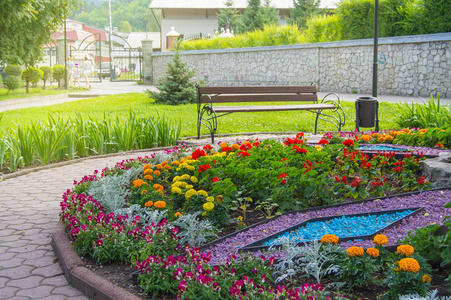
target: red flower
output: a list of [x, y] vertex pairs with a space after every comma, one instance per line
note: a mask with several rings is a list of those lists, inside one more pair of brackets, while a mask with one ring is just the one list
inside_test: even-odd
[[251, 145], [254, 147], [256, 147], [260, 145], [260, 142], [256, 142]]
[[219, 178], [218, 177], [214, 177], [211, 182], [214, 183], [214, 182], [218, 182], [219, 180]]
[[240, 146], [240, 150], [246, 151], [250, 149], [251, 149], [251, 145], [249, 144], [243, 144]]
[[203, 171], [206, 171], [207, 169], [211, 169], [211, 166], [209, 165], [201, 165], [198, 170], [199, 173]]
[[422, 176], [418, 179], [417, 180], [418, 185], [424, 185], [426, 183], [425, 178], [426, 177]]
[[286, 158], [284, 158], [280, 161], [286, 161]]
[[284, 178], [281, 182], [282, 185], [285, 185], [286, 181]]
[[298, 153], [302, 153], [300, 154], [304, 153], [307, 153], [308, 151], [306, 149], [302, 148], [300, 148], [296, 145], [294, 146], [293, 146], [291, 150], [295, 150], [297, 154]]
[[318, 143], [318, 145], [325, 145], [329, 144], [329, 141], [325, 139], [321, 139]]
[[212, 146], [208, 144], [209, 145], [206, 145], [202, 148], [205, 150], [210, 150], [214, 148]]
[[302, 132], [296, 134], [296, 139], [298, 139], [302, 137], [304, 137], [304, 133]]
[[244, 151], [239, 151], [237, 154], [237, 156], [245, 157], [250, 155], [248, 152]]
[[352, 183], [350, 185], [353, 187], [358, 187], [360, 185], [361, 181], [357, 176]]
[[287, 138], [284, 142], [285, 145], [301, 144], [305, 143], [303, 141], [296, 138], [294, 139]]
[[202, 156], [206, 156], [206, 154], [204, 150], [196, 149], [192, 154], [192, 159], [196, 160], [197, 159]]
[[354, 146], [354, 141], [350, 139], [348, 139], [344, 141], [343, 144], [343, 145], [347, 146], [351, 147], [349, 146]]
[[283, 178], [287, 175], [285, 173], [281, 173], [278, 177], [278, 179]]
[[435, 146], [435, 147], [442, 148], [443, 148], [443, 145], [441, 143], [437, 143]]

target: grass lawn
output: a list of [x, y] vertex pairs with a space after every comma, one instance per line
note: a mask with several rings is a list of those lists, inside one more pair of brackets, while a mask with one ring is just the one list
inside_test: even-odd
[[0, 87], [0, 101], [11, 99], [20, 98], [34, 97], [39, 96], [47, 96], [51, 95], [64, 94], [72, 92], [81, 91], [86, 90], [82, 88], [75, 88], [70, 86], [68, 90], [64, 89], [57, 89], [57, 85], [47, 85], [44, 91], [41, 85], [38, 86], [40, 87], [36, 88], [29, 87], [29, 93], [26, 93], [26, 89], [25, 87], [15, 90], [8, 92], [8, 90]]
[[[142, 93], [131, 93], [122, 95], [106, 96], [76, 101], [50, 106], [30, 108], [3, 112], [3, 117], [0, 126], [0, 133], [16, 123], [25, 124], [39, 120], [46, 121], [48, 114], [59, 115], [64, 117], [73, 116], [75, 111], [95, 119], [100, 119], [122, 115], [128, 115], [127, 110], [134, 110], [138, 115], [157, 114], [175, 120], [182, 120], [181, 136], [193, 136], [197, 134], [196, 129], [197, 109], [195, 104], [191, 104], [176, 106], [154, 104], [153, 100], [149, 99], [147, 95]], [[293, 131], [314, 132], [315, 114], [307, 112], [296, 111], [293, 112], [235, 113], [219, 118], [217, 133], [268, 132]], [[380, 102], [379, 109], [380, 129], [396, 129], [397, 125], [394, 121], [397, 112], [395, 103]], [[342, 131], [351, 131], [355, 129], [355, 101], [343, 101], [342, 103], [346, 116], [346, 125]], [[319, 121], [318, 131], [336, 131], [335, 127], [327, 122]], [[271, 105], [272, 103], [258, 103], [254, 105]], [[203, 127], [202, 134], [208, 134], [207, 130]]]

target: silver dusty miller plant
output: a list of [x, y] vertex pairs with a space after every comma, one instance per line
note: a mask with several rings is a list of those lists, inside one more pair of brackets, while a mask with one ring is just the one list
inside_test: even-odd
[[451, 296], [447, 297], [446, 296], [442, 297], [437, 297], [438, 290], [434, 290], [429, 292], [428, 292], [426, 296], [424, 297], [421, 296], [417, 294], [413, 294], [405, 295], [400, 296], [399, 300], [451, 300]]
[[213, 224], [208, 220], [199, 220], [198, 217], [202, 212], [192, 212], [181, 216], [175, 221], [171, 223], [171, 225], [179, 228], [180, 243], [183, 244], [187, 242], [191, 247], [197, 247], [206, 242], [208, 238], [213, 238], [217, 237], [216, 232], [217, 230]]
[[94, 197], [105, 209], [106, 213], [112, 212], [118, 209], [122, 208], [125, 202], [125, 198], [130, 195], [130, 191], [126, 187], [132, 180], [136, 179], [141, 172], [142, 172], [142, 168], [130, 168], [129, 170], [125, 170], [122, 174], [116, 174], [109, 176], [105, 176], [101, 178], [97, 181], [93, 181], [87, 191], [88, 195]]
[[[289, 278], [293, 285], [293, 278], [297, 276], [308, 277], [314, 277], [317, 283], [320, 283], [323, 277], [332, 274], [340, 274], [340, 267], [335, 264], [341, 253], [343, 253], [343, 249], [339, 246], [327, 243], [328, 244], [323, 244], [317, 241], [312, 242], [303, 246], [297, 246], [293, 239], [285, 238], [282, 246], [283, 248], [283, 252], [287, 254], [279, 263], [275, 265], [275, 270], [274, 274], [276, 284], [288, 278]], [[328, 286], [341, 287], [344, 283], [336, 282]]]

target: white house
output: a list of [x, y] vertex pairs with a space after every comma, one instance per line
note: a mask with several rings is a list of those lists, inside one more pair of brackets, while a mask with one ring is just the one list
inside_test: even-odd
[[[214, 34], [218, 27], [218, 19], [217, 15], [220, 9], [226, 8], [225, 4], [226, 0], [151, 0], [150, 9], [161, 9], [161, 51], [168, 51], [167, 48], [166, 34], [174, 27], [177, 32], [186, 36], [202, 33], [202, 35]], [[285, 17], [289, 17], [289, 9], [293, 7], [293, 0], [271, 0], [271, 5], [279, 10], [281, 23], [286, 23]], [[234, 7], [242, 11], [248, 6], [248, 0], [234, 0]], [[340, 0], [321, 0], [321, 7], [328, 8], [334, 8], [337, 6], [334, 3]]]

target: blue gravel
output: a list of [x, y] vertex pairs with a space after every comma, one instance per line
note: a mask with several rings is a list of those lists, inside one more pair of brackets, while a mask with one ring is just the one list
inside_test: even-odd
[[369, 151], [387, 151], [402, 152], [406, 152], [407, 150], [408, 149], [404, 149], [395, 147], [386, 146], [382, 145], [362, 145], [358, 147], [358, 150]]
[[293, 240], [297, 243], [318, 240], [325, 234], [334, 234], [340, 238], [370, 235], [413, 212], [412, 210], [407, 210], [405, 211], [388, 214], [384, 214], [354, 217], [350, 217], [344, 216], [324, 221], [310, 222], [299, 228], [282, 234], [264, 243], [263, 246], [268, 246], [282, 244], [284, 240], [288, 238]]

